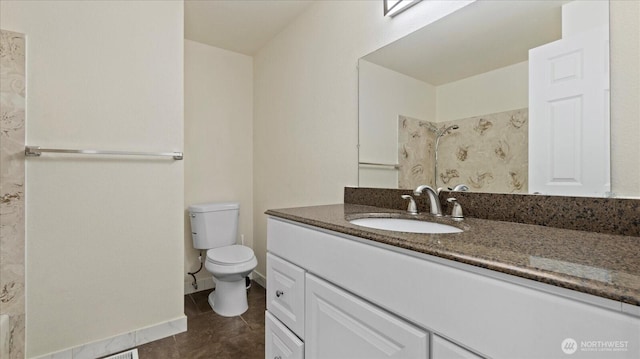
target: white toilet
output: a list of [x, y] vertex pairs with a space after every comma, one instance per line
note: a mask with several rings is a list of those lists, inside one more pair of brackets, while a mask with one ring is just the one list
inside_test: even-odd
[[195, 249], [207, 249], [205, 267], [212, 274], [216, 283], [216, 288], [209, 296], [209, 303], [214, 311], [219, 315], [228, 317], [240, 315], [248, 309], [245, 279], [257, 265], [257, 261], [251, 248], [236, 244], [238, 227], [239, 203], [233, 202], [213, 203], [193, 205], [189, 207], [193, 243]]

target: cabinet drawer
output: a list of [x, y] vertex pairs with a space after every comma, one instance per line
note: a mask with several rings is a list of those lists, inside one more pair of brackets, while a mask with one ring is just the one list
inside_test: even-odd
[[303, 269], [267, 252], [267, 310], [277, 318], [299, 337], [304, 339], [304, 290], [305, 272]]
[[428, 358], [428, 334], [424, 331], [377, 307], [357, 297], [310, 274], [306, 274], [306, 321], [305, 358], [309, 359], [324, 358], [330, 359], [341, 358]]
[[442, 338], [436, 335], [432, 335], [432, 359], [482, 359], [481, 357], [465, 349]]
[[265, 314], [265, 335], [266, 339], [265, 346], [265, 359], [303, 359], [304, 355], [304, 343], [297, 337], [284, 325], [277, 319], [267, 311]]

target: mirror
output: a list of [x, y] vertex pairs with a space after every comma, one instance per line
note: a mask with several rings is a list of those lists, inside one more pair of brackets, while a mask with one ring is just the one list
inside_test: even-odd
[[[513, 1], [479, 0], [403, 38], [361, 58], [359, 62], [359, 185], [363, 187], [414, 188], [421, 183], [449, 189], [464, 183], [471, 191], [501, 193], [536, 193], [600, 197], [612, 196], [609, 147], [610, 135], [608, 101], [609, 81], [608, 57], [609, 1]], [[557, 89], [548, 86], [566, 87], [572, 78], [597, 72], [597, 79], [590, 82], [588, 96], [559, 94], [557, 98], [546, 98]], [[597, 43], [597, 50], [573, 48], [559, 55], [547, 53], [560, 47], [566, 50], [575, 42], [582, 46]], [[592, 110], [580, 107], [586, 103], [598, 103]], [[542, 59], [559, 59], [546, 63]], [[592, 114], [594, 118], [586, 118], [585, 113]]]

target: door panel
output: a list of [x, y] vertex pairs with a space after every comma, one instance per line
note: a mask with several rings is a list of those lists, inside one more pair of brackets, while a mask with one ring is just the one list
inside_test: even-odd
[[428, 358], [428, 336], [426, 332], [407, 323], [383, 310], [312, 275], [306, 274], [306, 327], [305, 332], [307, 336], [305, 351], [305, 358], [324, 358], [331, 359], [348, 358], [352, 359], [361, 358], [365, 359], [384, 358]]
[[529, 192], [534, 193], [588, 196], [608, 196], [610, 191], [609, 91], [608, 34], [607, 28], [597, 28], [529, 50], [529, 117], [530, 121], [529, 136]]

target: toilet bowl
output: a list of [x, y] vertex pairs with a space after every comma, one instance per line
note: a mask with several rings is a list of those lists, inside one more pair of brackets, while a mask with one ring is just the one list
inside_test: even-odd
[[216, 283], [215, 290], [208, 296], [208, 301], [213, 310], [219, 315], [228, 317], [240, 315], [248, 309], [248, 305], [245, 279], [257, 265], [257, 261], [251, 248], [240, 245], [232, 245], [208, 250], [206, 258], [205, 267], [213, 276]]
[[212, 275], [216, 284], [215, 289], [209, 296], [209, 303], [216, 314], [228, 317], [240, 315], [248, 309], [245, 279], [258, 264], [252, 248], [237, 244], [238, 230], [239, 202], [222, 202], [191, 205], [189, 209], [192, 236], [194, 248], [207, 251], [205, 267]]

